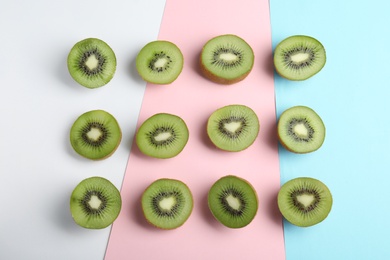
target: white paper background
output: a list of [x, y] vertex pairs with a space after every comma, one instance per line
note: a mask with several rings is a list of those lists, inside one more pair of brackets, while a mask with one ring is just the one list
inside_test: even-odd
[[[165, 3], [161, 0], [145, 1], [115, 1], [55, 1], [41, 0], [29, 1], [1, 0], [0, 11], [0, 75], [1, 81], [0, 108], [2, 121], [0, 126], [0, 196], [1, 200], [0, 219], [0, 259], [103, 259], [110, 230], [89, 230], [81, 228], [74, 223], [69, 212], [69, 198], [73, 189], [82, 179], [92, 176], [101, 176], [110, 180], [120, 189], [146, 84], [140, 79], [135, 70], [134, 61], [137, 54], [144, 44], [157, 38]], [[92, 109], [104, 109], [115, 116], [122, 128], [123, 138], [120, 146], [113, 156], [103, 161], [95, 162], [79, 157], [72, 149], [69, 143], [69, 130], [73, 122], [81, 114]], [[100, 38], [108, 43], [116, 54], [118, 63], [115, 76], [109, 84], [99, 89], [87, 89], [74, 82], [67, 71], [66, 60], [70, 48], [78, 41], [89, 37]]]

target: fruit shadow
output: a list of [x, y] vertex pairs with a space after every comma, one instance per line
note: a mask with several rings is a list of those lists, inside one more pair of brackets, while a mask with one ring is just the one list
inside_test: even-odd
[[264, 68], [264, 70], [269, 77], [274, 77], [275, 75], [275, 70], [273, 60], [273, 52], [269, 52], [271, 53], [268, 53], [264, 60], [263, 59], [262, 64], [259, 64], [261, 68]]
[[61, 227], [68, 232], [74, 233], [77, 232], [81, 232], [85, 229], [77, 225], [74, 221], [71, 214], [69, 201], [72, 190], [70, 190], [61, 197], [61, 201], [60, 202], [56, 201], [53, 206], [57, 208], [56, 213], [57, 214], [53, 217], [59, 226]]
[[280, 225], [282, 224], [282, 216], [279, 210], [277, 203], [277, 199], [278, 191], [275, 191], [272, 195], [268, 201], [264, 202], [265, 204], [264, 206], [266, 210], [267, 214], [267, 215], [275, 224]]
[[213, 228], [218, 230], [221, 229], [223, 230], [225, 228], [222, 224], [218, 222], [212, 214], [209, 208], [208, 203], [208, 191], [205, 191], [200, 199], [202, 201], [199, 201], [199, 208], [202, 217], [209, 226]]
[[63, 58], [58, 59], [57, 72], [56, 74], [58, 79], [66, 86], [69, 86], [75, 89], [80, 89], [80, 85], [72, 78], [69, 72], [67, 65], [67, 59], [69, 51], [68, 49], [67, 51], [62, 54], [61, 57]]
[[129, 61], [127, 65], [127, 71], [129, 72], [128, 74], [130, 78], [138, 83], [143, 86], [147, 85], [146, 84], [146, 82], [142, 79], [137, 70], [136, 65], [136, 57], [134, 54], [130, 60], [129, 58]]
[[[275, 122], [271, 124], [269, 128], [263, 133], [266, 136], [265, 141], [266, 145], [270, 147], [274, 152], [278, 152], [279, 142], [278, 143], [277, 130], [277, 125], [276, 120]], [[260, 131], [261, 133], [261, 130]]]
[[133, 207], [130, 207], [130, 214], [136, 223], [141, 227], [147, 230], [155, 232], [156, 230], [160, 230], [159, 229], [151, 225], [146, 219], [143, 213], [141, 201], [142, 197], [142, 194], [139, 194], [135, 201], [138, 203], [134, 203]]

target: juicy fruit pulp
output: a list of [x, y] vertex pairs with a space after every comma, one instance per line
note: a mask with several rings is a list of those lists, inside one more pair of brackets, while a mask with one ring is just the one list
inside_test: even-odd
[[136, 61], [136, 67], [139, 74], [145, 81], [156, 84], [168, 84], [174, 82], [180, 74], [182, 70], [184, 61], [183, 56], [179, 48], [174, 44], [170, 42], [166, 41], [155, 41], [149, 43], [143, 47], [137, 56]]
[[144, 215], [148, 222], [157, 227], [163, 229], [174, 229], [184, 224], [191, 214], [193, 207], [193, 198], [191, 192], [186, 184], [178, 180], [170, 179], [160, 179], [153, 182], [145, 191], [142, 196], [142, 207]]
[[333, 201], [332, 196], [327, 186], [320, 181], [312, 178], [302, 177], [297, 178], [287, 182], [282, 186], [278, 194], [278, 206], [283, 216], [291, 223], [298, 226], [305, 227], [311, 226], [322, 222], [328, 215], [331, 210]]
[[160, 113], [152, 116], [143, 122], [136, 135], [136, 143], [141, 152], [149, 156], [162, 159], [174, 157], [182, 151], [187, 143], [189, 136], [189, 132], [186, 124], [181, 118], [175, 115], [164, 113]]
[[221, 35], [209, 40], [203, 47], [200, 59], [201, 69], [205, 76], [215, 82], [223, 84], [232, 84], [242, 80], [251, 72], [254, 62], [254, 54], [252, 48], [241, 38], [235, 35]]
[[322, 44], [317, 40], [311, 37], [302, 35], [297, 35], [295, 36], [291, 36], [279, 43], [275, 49], [274, 56], [274, 63], [276, 71], [283, 77], [292, 80], [304, 80], [311, 77], [320, 71], [324, 67], [326, 60], [326, 53]]
[[260, 127], [257, 115], [255, 113], [251, 108], [243, 105], [229, 105], [219, 109], [212, 113], [212, 114], [209, 118], [207, 126], [207, 132], [210, 139], [217, 147], [223, 150], [235, 152], [243, 150], [250, 146], [255, 140], [258, 134]]
[[277, 129], [280, 142], [287, 150], [297, 153], [307, 153], [312, 152], [320, 148], [324, 142], [326, 129], [322, 120], [316, 112], [310, 108], [305, 106], [295, 106], [284, 111], [279, 118]]
[[118, 189], [109, 181], [101, 177], [90, 177], [80, 182], [72, 192], [70, 200], [70, 208], [73, 219], [79, 225], [85, 228], [92, 229], [101, 229], [111, 225], [118, 216], [121, 209], [121, 197]]
[[228, 227], [233, 228], [241, 228], [247, 226], [253, 219], [257, 213], [258, 205], [258, 201], [256, 192], [249, 182], [241, 178], [230, 175], [221, 178], [215, 182], [209, 191], [208, 196], [208, 201], [209, 207], [213, 215], [219, 222]]
[[114, 76], [116, 69], [116, 56], [110, 46], [100, 39], [92, 38], [88, 38], [76, 43], [71, 50], [68, 56], [67, 63], [70, 74], [74, 80], [83, 86], [89, 88], [97, 88], [106, 85]]
[[73, 148], [77, 153], [86, 158], [94, 160], [100, 160], [109, 157], [116, 150], [120, 143], [122, 136], [120, 126], [114, 117], [106, 111], [100, 110], [93, 110], [80, 115], [72, 126], [70, 133], [70, 141]]

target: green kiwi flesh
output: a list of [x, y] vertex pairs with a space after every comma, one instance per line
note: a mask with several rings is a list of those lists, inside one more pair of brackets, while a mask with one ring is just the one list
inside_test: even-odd
[[307, 227], [315, 225], [323, 221], [331, 211], [333, 200], [330, 190], [326, 185], [317, 179], [305, 177], [299, 177], [286, 182], [279, 191], [277, 199], [279, 208], [281, 213], [287, 221], [297, 226], [303, 227]]
[[136, 58], [136, 67], [138, 72], [142, 79], [148, 82], [156, 84], [169, 84], [176, 80], [180, 74], [183, 68], [184, 59], [181, 51], [174, 43], [167, 41], [157, 40], [159, 41], [154, 41], [147, 44], [141, 49]]
[[242, 178], [232, 175], [228, 175], [217, 180], [210, 189], [208, 195], [208, 203], [210, 210], [215, 218], [221, 223], [227, 227], [232, 228], [241, 228], [246, 226], [251, 223], [257, 213], [258, 207], [258, 199], [256, 191], [249, 182]]
[[85, 179], [78, 184], [73, 191], [70, 198], [70, 208], [71, 214], [75, 222], [82, 227], [90, 229], [100, 229], [105, 228], [113, 223], [118, 216], [120, 212], [122, 204], [120, 192], [109, 180], [101, 177], [91, 177], [86, 179]]
[[189, 138], [189, 133], [188, 128], [183, 119], [175, 115], [164, 113], [158, 113], [145, 120], [139, 128], [136, 135], [136, 142], [139, 149], [143, 154], [156, 158], [165, 159], [174, 157], [180, 153], [184, 148]]
[[75, 44], [68, 55], [67, 64], [69, 72], [73, 79], [81, 85], [92, 89], [101, 87], [107, 84], [113, 77], [115, 73], [117, 63], [115, 54], [109, 45], [100, 39], [92, 38], [87, 38]]
[[72, 126], [70, 132], [70, 142], [73, 148], [79, 155], [92, 160], [99, 160], [107, 158], [113, 154], [121, 142], [122, 135], [120, 127], [116, 119], [108, 112], [101, 110], [93, 110], [85, 113], [78, 117]]
[[147, 187], [142, 196], [141, 201], [143, 213], [147, 221], [154, 226], [163, 229], [174, 229], [183, 225], [192, 213], [193, 205], [193, 197], [191, 192], [187, 185], [181, 181], [173, 179], [162, 178], [155, 181]]
[[295, 153], [309, 153], [315, 151], [321, 147], [325, 139], [326, 129], [322, 120], [318, 114], [311, 108], [304, 106], [294, 106], [284, 111], [279, 118], [277, 127], [278, 137], [281, 144], [288, 150]]
[[212, 113], [208, 120], [207, 127], [207, 132], [210, 139], [214, 145], [221, 149], [226, 151], [237, 152], [245, 149], [252, 145], [258, 135], [260, 127], [258, 117], [252, 109], [243, 105], [229, 105], [218, 109]]
[[326, 53], [323, 45], [316, 39], [312, 37], [303, 35], [295, 35], [287, 38], [280, 42], [276, 47], [274, 53], [274, 66], [279, 75], [287, 79], [298, 81], [307, 79], [318, 73], [324, 66], [326, 62]]
[[200, 58], [200, 66], [203, 73], [206, 77], [215, 82], [222, 84], [232, 84], [245, 79], [252, 69], [254, 62], [254, 54], [250, 45], [243, 39], [235, 35], [228, 34], [218, 36], [211, 39], [203, 46]]

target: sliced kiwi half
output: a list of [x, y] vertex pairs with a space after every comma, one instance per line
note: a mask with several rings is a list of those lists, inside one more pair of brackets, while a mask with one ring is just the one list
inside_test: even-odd
[[80, 155], [88, 159], [97, 160], [105, 159], [114, 153], [121, 141], [122, 135], [120, 127], [116, 119], [109, 113], [103, 110], [92, 110], [80, 115], [73, 124], [70, 131], [70, 142], [74, 150]]
[[184, 148], [189, 138], [189, 133], [188, 128], [183, 119], [176, 115], [165, 113], [159, 113], [150, 117], [143, 122], [139, 128], [136, 135], [136, 143], [141, 152], [149, 156], [157, 158], [165, 159], [174, 157], [180, 153]]
[[278, 194], [277, 200], [280, 211], [287, 221], [297, 226], [306, 227], [315, 225], [323, 221], [331, 211], [333, 200], [330, 190], [326, 185], [317, 179], [306, 177], [298, 177], [283, 184]]
[[158, 40], [159, 41], [154, 41], [147, 44], [141, 49], [136, 58], [136, 67], [139, 74], [145, 81], [156, 84], [169, 84], [176, 80], [180, 74], [183, 68], [184, 59], [181, 51], [178, 46], [173, 43], [168, 41]]
[[193, 207], [193, 196], [188, 186], [181, 181], [174, 179], [163, 178], [155, 181], [147, 187], [142, 196], [141, 201], [143, 213], [147, 221], [154, 226], [163, 229], [174, 229], [183, 225], [191, 215]]
[[252, 69], [254, 62], [254, 54], [250, 45], [244, 40], [238, 36], [230, 34], [217, 36], [211, 39], [203, 46], [200, 58], [200, 64], [201, 70], [206, 77], [215, 82], [222, 84], [232, 84], [245, 79]]
[[67, 61], [68, 69], [70, 74], [74, 80], [83, 86], [92, 89], [104, 86], [112, 79], [115, 73], [117, 63], [115, 54], [109, 45], [100, 39], [92, 38], [87, 38], [76, 43], [72, 48], [68, 56]]
[[208, 120], [207, 127], [207, 132], [210, 139], [214, 145], [221, 149], [226, 151], [237, 152], [245, 149], [252, 145], [259, 133], [260, 126], [258, 118], [255, 112], [247, 106], [235, 104], [236, 105], [229, 105], [218, 109], [212, 113]]
[[294, 106], [284, 111], [279, 118], [277, 127], [278, 137], [281, 144], [288, 150], [295, 153], [309, 153], [315, 151], [321, 147], [325, 139], [326, 128], [320, 116], [312, 109], [306, 106]]
[[279, 75], [287, 79], [298, 81], [307, 79], [318, 73], [324, 66], [326, 62], [326, 53], [323, 45], [316, 39], [312, 37], [303, 35], [295, 35], [287, 38], [280, 42], [276, 47], [274, 53], [274, 66]]
[[248, 181], [242, 178], [233, 175], [229, 175], [221, 178], [214, 183], [210, 189], [208, 195], [208, 205], [214, 217], [222, 224], [230, 228], [241, 228], [246, 226], [251, 223], [257, 213], [258, 207], [258, 199], [256, 191]]
[[70, 200], [70, 208], [71, 214], [75, 222], [82, 227], [90, 229], [100, 229], [105, 228], [113, 223], [118, 216], [120, 212], [122, 204], [121, 196], [119, 190], [108, 180], [102, 177], [95, 176], [83, 180], [76, 186], [71, 195]]

